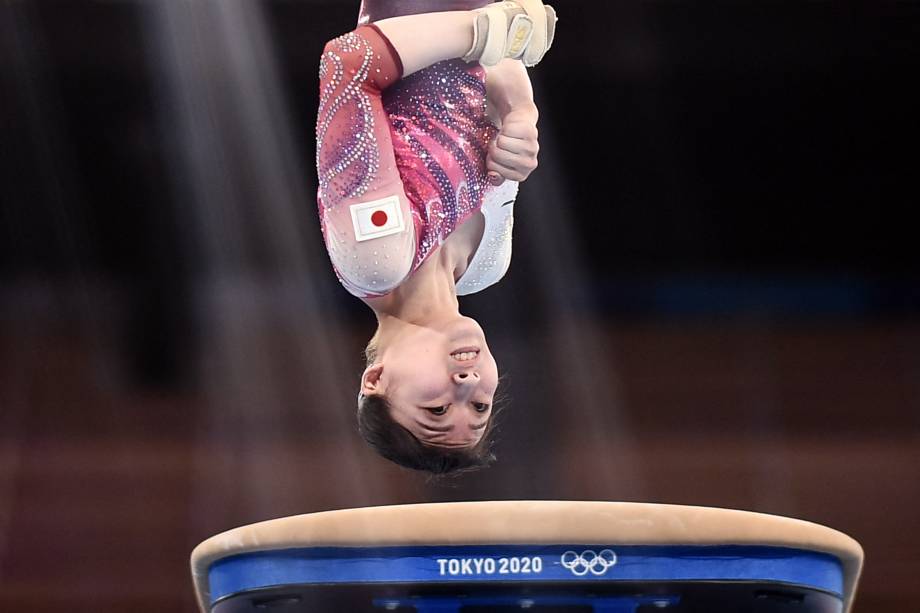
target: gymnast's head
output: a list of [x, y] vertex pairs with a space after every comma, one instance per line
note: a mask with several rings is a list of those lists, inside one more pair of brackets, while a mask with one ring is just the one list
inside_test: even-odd
[[402, 466], [439, 475], [482, 468], [495, 461], [491, 449], [495, 410], [493, 406], [498, 385], [498, 369], [481, 328], [475, 320], [459, 316], [424, 325], [396, 321], [380, 327], [366, 349], [367, 367], [362, 376], [358, 402], [358, 424], [361, 435], [380, 455]]

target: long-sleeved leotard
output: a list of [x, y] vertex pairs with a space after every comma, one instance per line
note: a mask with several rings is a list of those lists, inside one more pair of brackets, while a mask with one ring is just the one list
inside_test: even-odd
[[[485, 70], [457, 59], [440, 62], [402, 79], [400, 57], [374, 25], [363, 26], [326, 44], [320, 67], [321, 95], [317, 128], [318, 203], [321, 223], [330, 257], [340, 281], [352, 294], [362, 297], [380, 296], [395, 288], [424, 262], [457, 227], [482, 208], [486, 218], [486, 234], [468, 272], [471, 278], [458, 280], [458, 292], [469, 293], [496, 281], [505, 272], [509, 260], [512, 204], [518, 186], [512, 181], [496, 189], [487, 181], [485, 161], [489, 144], [497, 132], [486, 113]], [[377, 226], [387, 231], [377, 238], [374, 233]]]

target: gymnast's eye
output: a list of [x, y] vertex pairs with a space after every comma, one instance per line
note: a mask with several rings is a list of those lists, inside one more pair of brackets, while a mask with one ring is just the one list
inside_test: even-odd
[[490, 405], [483, 403], [473, 403], [473, 405], [476, 411], [480, 413], [484, 413], [488, 411], [490, 409]]
[[425, 411], [426, 410], [430, 412], [434, 415], [438, 415], [438, 416], [446, 414], [447, 410], [447, 406], [442, 406], [440, 407], [425, 407]]

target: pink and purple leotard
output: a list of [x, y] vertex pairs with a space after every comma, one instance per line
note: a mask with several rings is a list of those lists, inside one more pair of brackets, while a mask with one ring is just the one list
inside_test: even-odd
[[[320, 102], [317, 126], [318, 207], [325, 240], [339, 279], [351, 293], [365, 298], [391, 292], [394, 279], [386, 280], [384, 255], [363, 250], [360, 258], [347, 228], [331, 223], [337, 207], [350, 206], [371, 194], [385, 192], [389, 186], [401, 186], [410, 203], [415, 245], [407, 276], [416, 270], [458, 226], [479, 210], [490, 193], [502, 200], [513, 199], [516, 185], [495, 189], [486, 178], [486, 154], [498, 131], [487, 115], [485, 69], [458, 59], [439, 62], [403, 78], [400, 58], [381, 31], [370, 23], [327, 43], [320, 64]], [[397, 15], [473, 8], [487, 4], [481, 0], [392, 2], [365, 0], [359, 24]]]

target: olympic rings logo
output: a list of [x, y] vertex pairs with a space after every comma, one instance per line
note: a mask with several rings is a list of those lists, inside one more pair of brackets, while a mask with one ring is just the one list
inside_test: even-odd
[[591, 550], [587, 550], [579, 554], [574, 551], [569, 550], [564, 553], [561, 558], [561, 565], [576, 576], [584, 576], [590, 573], [596, 576], [602, 576], [617, 563], [617, 555], [611, 549], [605, 549], [599, 552]]

